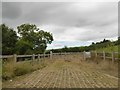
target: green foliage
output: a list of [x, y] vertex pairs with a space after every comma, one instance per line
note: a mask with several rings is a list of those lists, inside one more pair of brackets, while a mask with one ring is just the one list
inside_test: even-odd
[[[35, 54], [42, 53], [44, 52], [47, 46], [47, 44], [51, 44], [53, 40], [53, 37], [51, 33], [43, 31], [44, 30], [38, 30], [40, 29], [36, 27], [38, 26], [31, 24], [23, 24], [17, 27], [18, 28], [18, 32], [21, 36], [21, 39], [25, 42], [29, 42], [27, 43], [31, 45], [29, 46], [32, 46], [32, 49]], [[31, 50], [31, 47], [30, 48], [27, 50]]]
[[46, 32], [42, 30], [39, 30], [39, 28], [37, 28], [37, 26], [33, 24], [23, 24], [17, 27], [18, 31], [19, 36], [20, 35], [18, 38], [16, 31], [15, 31], [11, 28], [10, 28], [4, 24], [1, 24], [0, 26], [0, 30], [2, 30], [2, 45], [1, 44], [0, 47], [2, 46], [2, 53], [4, 55], [8, 55], [12, 54], [11, 55], [15, 53], [18, 54], [31, 54], [35, 53], [33, 54], [43, 53], [47, 47], [47, 44], [51, 44], [53, 40], [53, 37], [51, 33], [50, 32]]
[[0, 28], [3, 28], [1, 29], [0, 30], [2, 30], [2, 52], [3, 56], [5, 54], [7, 54], [7, 55], [15, 53], [14, 47], [16, 46], [17, 38], [18, 38], [16, 33], [13, 29], [8, 27], [4, 24], [2, 24], [1, 23]]
[[66, 47], [59, 49], [53, 49], [50, 51], [56, 52], [54, 53], [63, 52], [80, 52], [87, 51], [98, 50], [111, 51], [118, 51], [118, 49], [117, 49], [120, 44], [120, 40], [119, 42], [120, 39], [120, 38], [116, 41], [111, 42], [110, 40], [103, 39], [105, 40], [98, 42], [94, 43], [96, 42], [92, 42], [92, 44], [88, 46], [74, 47], [68, 47], [64, 46]]
[[[33, 53], [33, 50], [32, 52], [33, 45], [27, 41], [25, 41], [22, 39], [20, 39], [16, 44], [16, 53], [20, 55], [21, 54], [26, 54]], [[29, 52], [28, 53], [28, 51], [29, 51]]]
[[99, 52], [103, 52], [101, 51], [110, 52], [118, 52], [118, 45], [116, 46], [111, 46], [103, 48], [100, 48], [96, 50]]
[[32, 71], [31, 68], [26, 68], [20, 67], [16, 67], [14, 71], [15, 76], [20, 76], [28, 73]]

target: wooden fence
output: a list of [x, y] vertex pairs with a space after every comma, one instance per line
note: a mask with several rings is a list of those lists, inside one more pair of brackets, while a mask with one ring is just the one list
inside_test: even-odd
[[[64, 56], [68, 55], [79, 54], [79, 52], [72, 53], [74, 52], [70, 53], [71, 52], [67, 53], [54, 53], [50, 52], [50, 54], [42, 54], [34, 55], [36, 54], [28, 55], [15, 55], [17, 54], [11, 55], [6, 55], [0, 56], [0, 59], [4, 60], [7, 59], [12, 59], [13, 62], [18, 62], [21, 57], [21, 59], [26, 58], [28, 58], [30, 60], [35, 60], [37, 58], [39, 61], [42, 57], [43, 59], [47, 57], [47, 58], [52, 59], [54, 58], [52, 57], [59, 56]], [[20, 59], [20, 61], [21, 61], [21, 60]], [[23, 60], [23, 61], [24, 61], [25, 60]]]
[[42, 54], [34, 55], [36, 54], [30, 55], [15, 55], [17, 54], [11, 55], [6, 55], [0, 56], [0, 59], [4, 59], [2, 60], [11, 58], [13, 62], [18, 62], [19, 60], [17, 59], [22, 58], [29, 58], [31, 60], [35, 60], [37, 58], [39, 60], [42, 58], [46, 58], [46, 57], [50, 59], [51, 59], [55, 56], [63, 56], [76, 54], [80, 56], [80, 58], [82, 54], [83, 60], [86, 60], [88, 58], [93, 58], [97, 59], [100, 58], [104, 60], [109, 59], [111, 59], [113, 63], [115, 60], [120, 60], [119, 55], [120, 57], [120, 53], [116, 52], [111, 52], [107, 53], [103, 51], [104, 52], [91, 51], [93, 52], [87, 52], [83, 51], [85, 52], [76, 52], [62, 53], [54, 53], [50, 52], [49, 54]]
[[108, 59], [112, 61], [112, 62], [117, 61], [119, 61], [120, 59], [120, 52], [106, 52], [104, 51], [102, 52], [93, 51], [89, 53], [92, 55], [89, 57], [97, 59], [99, 58], [104, 60], [108, 60]]

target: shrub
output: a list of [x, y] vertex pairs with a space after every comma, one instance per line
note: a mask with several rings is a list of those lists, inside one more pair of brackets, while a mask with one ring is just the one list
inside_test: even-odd
[[24, 67], [16, 67], [14, 71], [15, 76], [18, 76], [26, 74], [32, 71], [31, 70], [31, 69]]

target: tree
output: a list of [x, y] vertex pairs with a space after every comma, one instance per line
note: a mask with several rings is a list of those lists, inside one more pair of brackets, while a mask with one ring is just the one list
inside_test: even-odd
[[39, 27], [38, 29], [36, 25], [32, 24], [23, 24], [17, 27], [18, 31], [18, 33], [19, 33], [21, 38], [19, 39], [21, 39], [28, 42], [29, 43], [30, 43], [35, 54], [36, 53], [43, 53], [47, 47], [47, 44], [51, 44], [53, 40], [53, 37], [51, 33], [50, 32], [46, 32], [42, 30], [39, 29]]
[[2, 54], [5, 55], [14, 54], [15, 52], [14, 46], [15, 47], [16, 46], [17, 38], [18, 38], [16, 32], [11, 28], [10, 28], [4, 24], [1, 24], [0, 26], [0, 30], [2, 30]]
[[65, 45], [63, 49], [62, 47], [63, 52], [67, 52], [68, 51], [68, 47], [66, 46]]
[[20, 55], [23, 54], [33, 54], [33, 50], [32, 46], [33, 48], [32, 44], [27, 41], [25, 41], [22, 39], [20, 39], [16, 44], [15, 50], [16, 48], [16, 53]]

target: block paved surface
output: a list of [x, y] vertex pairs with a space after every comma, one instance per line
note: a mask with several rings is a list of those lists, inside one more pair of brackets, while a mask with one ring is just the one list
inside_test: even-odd
[[55, 61], [50, 65], [42, 69], [29, 74], [24, 75], [13, 79], [12, 81], [8, 81], [3, 83], [3, 88], [34, 88], [32, 87], [39, 88], [117, 88], [118, 86], [118, 78], [115, 77], [95, 70], [81, 64], [83, 62], [74, 62], [72, 61], [70, 62], [62, 60], [57, 60], [59, 61]]

